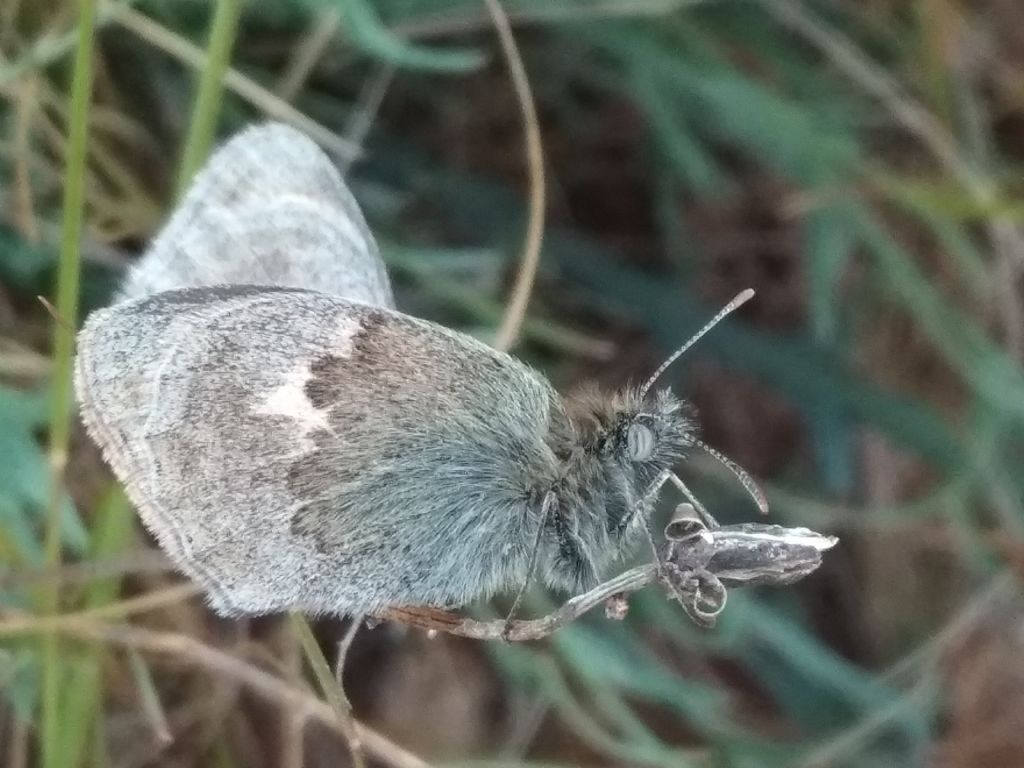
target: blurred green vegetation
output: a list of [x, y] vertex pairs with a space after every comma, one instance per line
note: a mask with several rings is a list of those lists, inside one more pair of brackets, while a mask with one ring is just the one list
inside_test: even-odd
[[[593, 616], [536, 645], [480, 645], [381, 628], [356, 639], [346, 679], [357, 717], [425, 759], [478, 765], [1011, 766], [1024, 764], [1024, 674], [1018, 575], [1024, 562], [1024, 404], [1023, 199], [1024, 40], [1013, 0], [840, 2], [668, 0], [507, 0], [540, 110], [549, 175], [549, 220], [539, 281], [519, 352], [567, 389], [586, 376], [613, 386], [642, 376], [737, 290], [752, 285], [760, 298], [702, 342], [673, 373], [674, 385], [697, 403], [706, 439], [757, 473], [780, 520], [841, 535], [823, 570], [795, 589], [734, 594], [715, 631], [700, 630], [653, 589], [636, 596], [622, 624]], [[299, 685], [294, 641], [272, 621], [226, 623], [177, 592], [84, 434], [74, 432], [63, 472], [70, 335], [34, 298], [62, 282], [58, 315], [67, 324], [107, 301], [120, 273], [153, 234], [214, 141], [257, 119], [285, 119], [310, 133], [343, 164], [389, 260], [405, 310], [489, 337], [499, 320], [523, 233], [525, 173], [518, 112], [485, 5], [477, 0], [110, 0], [95, 8], [95, 32], [81, 25], [86, 2], [0, 0], [0, 595], [0, 765], [297, 765], [292, 716], [194, 660], [193, 646], [96, 639], [80, 622], [174, 634], [227, 650]], [[698, 456], [689, 470], [704, 502], [727, 520], [755, 514], [740, 488]], [[345, 759], [336, 739], [312, 732], [305, 743], [308, 766]], [[326, 621], [319, 628], [325, 644], [339, 629]], [[55, 625], [51, 613], [85, 612]]]

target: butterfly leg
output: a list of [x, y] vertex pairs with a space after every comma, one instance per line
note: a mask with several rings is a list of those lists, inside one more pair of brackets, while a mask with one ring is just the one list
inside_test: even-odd
[[507, 641], [509, 640], [513, 621], [530, 583], [537, 564], [538, 557], [544, 531], [558, 498], [553, 491], [548, 491], [542, 503], [539, 524], [532, 548], [525, 578], [506, 617], [503, 633], [503, 638]]
[[633, 505], [633, 510], [630, 516], [629, 523], [639, 514], [642, 520], [646, 537], [651, 548], [652, 554], [660, 576], [664, 570], [664, 565], [659, 554], [650, 523], [650, 516], [644, 513], [647, 508], [673, 473], [669, 470], [663, 470], [645, 491], [638, 502]]

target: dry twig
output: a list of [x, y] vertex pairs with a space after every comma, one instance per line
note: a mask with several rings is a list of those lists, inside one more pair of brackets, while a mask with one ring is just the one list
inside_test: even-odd
[[[59, 628], [62, 633], [182, 659], [239, 682], [261, 696], [291, 710], [296, 718], [312, 719], [338, 733], [342, 733], [342, 727], [333, 708], [327, 703], [275, 676], [262, 670], [243, 660], [208, 645], [188, 635], [154, 631], [126, 625], [112, 625], [82, 620], [62, 623]], [[357, 736], [365, 752], [383, 764], [400, 768], [430, 768], [426, 762], [396, 745], [377, 732], [360, 723], [353, 721]]]
[[515, 344], [523, 323], [539, 265], [544, 226], [546, 202], [542, 140], [537, 112], [527, 74], [507, 16], [498, 0], [485, 0], [498, 34], [521, 111], [526, 148], [529, 177], [529, 202], [527, 230], [520, 266], [512, 293], [501, 324], [497, 332], [494, 347], [506, 351]]
[[577, 619], [599, 605], [636, 591], [652, 583], [661, 583], [697, 623], [710, 627], [726, 604], [728, 586], [790, 584], [810, 574], [820, 565], [822, 553], [836, 544], [838, 538], [820, 534], [805, 528], [791, 528], [753, 523], [707, 528], [690, 504], [680, 504], [665, 531], [668, 543], [662, 558], [665, 569], [661, 573], [655, 564], [634, 568], [564, 603], [559, 609], [540, 619], [484, 622], [467, 618], [448, 610], [424, 608], [394, 608], [376, 614], [378, 618], [476, 639], [522, 641], [542, 639]]

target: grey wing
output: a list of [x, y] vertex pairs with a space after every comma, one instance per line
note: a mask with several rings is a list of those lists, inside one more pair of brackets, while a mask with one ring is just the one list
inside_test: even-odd
[[528, 367], [468, 337], [400, 313], [303, 290], [234, 286], [165, 292], [95, 312], [79, 337], [76, 384], [84, 420], [145, 520], [173, 561], [206, 588], [214, 607], [222, 613], [260, 613], [291, 609], [339, 613], [369, 612], [386, 606], [460, 604], [523, 579], [536, 522], [537, 489], [554, 481], [556, 461], [544, 441], [556, 396], [547, 383]]
[[272, 123], [247, 129], [219, 148], [196, 178], [176, 212], [130, 272], [122, 288], [121, 299], [137, 298], [170, 289], [225, 284], [256, 284], [306, 288], [381, 306], [393, 306], [392, 291], [378, 249], [356, 202], [334, 165], [312, 140], [287, 125]]

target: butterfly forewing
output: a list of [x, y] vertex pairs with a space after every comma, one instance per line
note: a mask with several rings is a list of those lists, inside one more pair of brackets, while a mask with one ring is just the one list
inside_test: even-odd
[[558, 396], [532, 369], [470, 337], [397, 312], [315, 292], [283, 288], [233, 286], [169, 291], [114, 306], [91, 315], [80, 337], [76, 376], [84, 419], [148, 525], [175, 562], [207, 588], [215, 608], [226, 613], [296, 609], [348, 613], [396, 605], [461, 603], [524, 579], [540, 489], [554, 482], [558, 464], [546, 441], [552, 418], [557, 418]]

